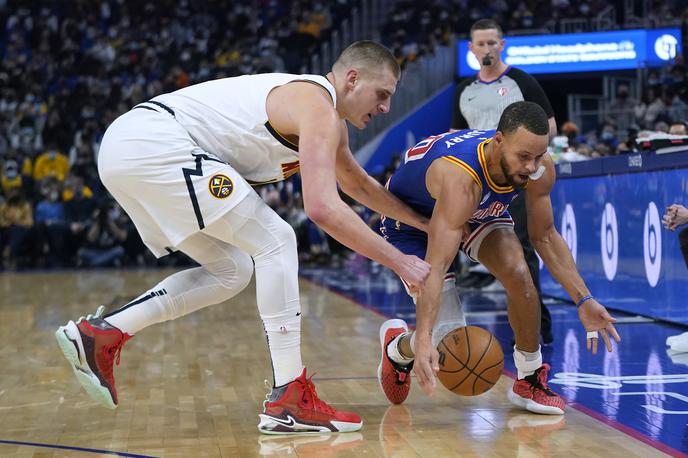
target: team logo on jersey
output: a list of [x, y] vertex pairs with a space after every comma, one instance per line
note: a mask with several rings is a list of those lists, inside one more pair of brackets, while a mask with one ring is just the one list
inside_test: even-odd
[[211, 177], [208, 185], [210, 194], [219, 199], [224, 199], [230, 196], [234, 189], [234, 185], [231, 179], [225, 175], [221, 174], [216, 174]]
[[500, 87], [498, 90], [498, 94], [501, 96], [505, 96], [508, 92], [508, 88], [506, 87]]

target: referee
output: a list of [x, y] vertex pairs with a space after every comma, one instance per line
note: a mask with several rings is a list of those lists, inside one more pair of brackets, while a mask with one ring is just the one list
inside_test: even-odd
[[[508, 66], [500, 59], [504, 46], [503, 32], [498, 23], [490, 19], [481, 19], [471, 26], [469, 48], [477, 58], [481, 69], [476, 76], [467, 78], [460, 82], [455, 93], [451, 130], [470, 129], [495, 129], [503, 110], [509, 105], [518, 101], [530, 101], [541, 105], [548, 117], [550, 139], [556, 135], [557, 129], [552, 107], [542, 88], [533, 77], [521, 70]], [[539, 277], [539, 262], [528, 236], [524, 190], [508, 207], [515, 224], [514, 229], [522, 244], [526, 261], [540, 298], [541, 310], [541, 336], [544, 344], [551, 344], [553, 340], [550, 313], [542, 301]]]

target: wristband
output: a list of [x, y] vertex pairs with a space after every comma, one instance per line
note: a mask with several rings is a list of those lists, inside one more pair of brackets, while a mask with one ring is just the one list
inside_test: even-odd
[[579, 307], [585, 302], [591, 299], [593, 299], [593, 296], [589, 294], [579, 300], [576, 304], [577, 307]]

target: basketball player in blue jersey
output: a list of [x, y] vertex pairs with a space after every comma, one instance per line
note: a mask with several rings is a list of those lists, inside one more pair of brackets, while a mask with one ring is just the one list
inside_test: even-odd
[[615, 319], [593, 298], [577, 270], [566, 243], [554, 227], [550, 193], [555, 181], [555, 168], [547, 153], [549, 125], [544, 110], [536, 103], [521, 101], [509, 105], [501, 116], [497, 130], [465, 130], [428, 137], [406, 152], [403, 163], [389, 180], [388, 189], [421, 214], [431, 218], [427, 234], [387, 216], [382, 220], [382, 231], [387, 240], [403, 252], [425, 258], [432, 268], [423, 290], [407, 287], [416, 304], [416, 331], [410, 333], [405, 322], [397, 319], [385, 321], [380, 330], [381, 356], [378, 377], [382, 390], [392, 403], [402, 403], [410, 390], [410, 371], [413, 367], [422, 390], [430, 396], [435, 388], [435, 373], [439, 370], [437, 344], [449, 331], [466, 325], [452, 274], [447, 272], [460, 249], [487, 268], [506, 288], [509, 321], [515, 335], [514, 360], [519, 376], [507, 396], [511, 402], [532, 412], [543, 414], [564, 414], [565, 401], [547, 387], [549, 365], [543, 364], [539, 343], [540, 307], [537, 294], [508, 210], [509, 203], [527, 186], [528, 229], [532, 242], [549, 270], [578, 306], [580, 319], [585, 329], [588, 349], [596, 353], [600, 333], [608, 351], [612, 350], [610, 335], [619, 342], [619, 336], [613, 325]]

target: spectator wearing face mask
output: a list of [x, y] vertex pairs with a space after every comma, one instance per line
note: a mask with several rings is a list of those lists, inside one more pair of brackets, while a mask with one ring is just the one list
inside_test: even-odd
[[616, 128], [613, 124], [607, 123], [604, 124], [600, 133], [600, 142], [604, 144], [609, 147], [613, 154], [617, 150], [619, 143], [617, 136]]
[[631, 97], [630, 94], [629, 86], [625, 84], [620, 84], [617, 88], [616, 96], [609, 105], [608, 110], [608, 117], [615, 120], [620, 129], [625, 129], [634, 123], [634, 109], [638, 102], [636, 99]]

